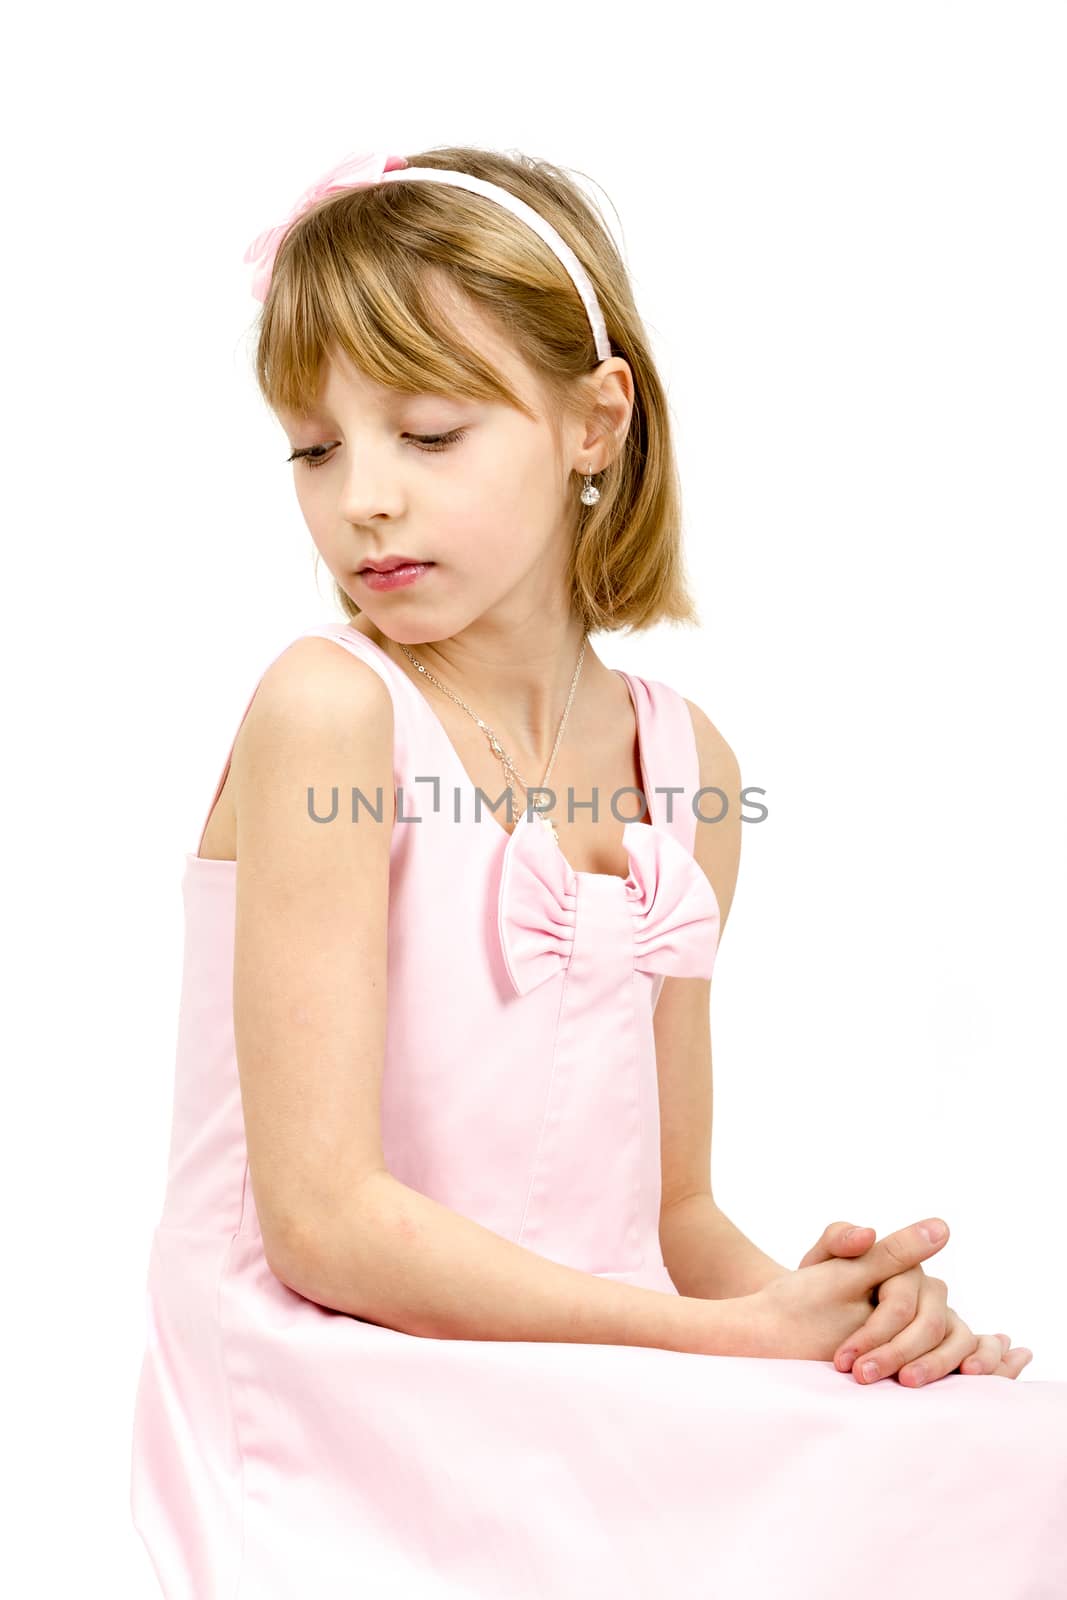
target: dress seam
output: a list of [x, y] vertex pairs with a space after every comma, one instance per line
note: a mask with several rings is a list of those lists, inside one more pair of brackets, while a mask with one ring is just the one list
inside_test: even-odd
[[244, 1580], [247, 1525], [247, 1502], [246, 1463], [237, 1425], [233, 1383], [227, 1355], [227, 1340], [221, 1306], [222, 1282], [229, 1265], [234, 1246], [241, 1236], [233, 1234], [220, 1264], [216, 1285], [216, 1325], [219, 1333], [220, 1351], [227, 1395], [230, 1426], [234, 1445], [240, 1465], [240, 1543], [236, 1581], [232, 1600], [239, 1600]]
[[[647, 1101], [648, 1089], [646, 1080], [640, 1071], [640, 1060], [636, 1042], [638, 1029], [636, 950], [629, 988], [631, 1010], [631, 1024], [630, 1033], [635, 1070], [637, 1093], [637, 1144], [638, 1154], [635, 1187], [636, 1191], [634, 1212], [638, 1220], [639, 1238], [642, 1234], [640, 1222], [644, 1189], [643, 1178], [648, 1132]], [[643, 1272], [647, 1259], [647, 1236], [640, 1249], [637, 1271]], [[658, 1094], [658, 1066], [656, 1088]]]
[[570, 971], [569, 966], [564, 969], [554, 1028], [552, 1061], [547, 1084], [541, 1120], [533, 1158], [527, 1192], [515, 1242], [521, 1244], [527, 1223], [533, 1190], [537, 1176], [544, 1140], [545, 1129], [552, 1101], [552, 1092], [556, 1076], [560, 1031], [560, 1023]]

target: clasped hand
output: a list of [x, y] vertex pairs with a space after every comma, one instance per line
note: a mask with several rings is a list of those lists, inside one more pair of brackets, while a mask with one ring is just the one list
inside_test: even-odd
[[[836, 1370], [853, 1373], [864, 1384], [895, 1373], [902, 1384], [915, 1387], [953, 1373], [1016, 1378], [1033, 1357], [1029, 1348], [1012, 1348], [1008, 1334], [975, 1335], [947, 1304], [947, 1286], [941, 1278], [927, 1276], [918, 1264], [885, 1279], [877, 1289], [877, 1304], [868, 1318], [833, 1354]], [[801, 1260], [798, 1270], [834, 1258], [854, 1259], [862, 1257], [875, 1241], [875, 1229], [838, 1222], [828, 1225], [817, 1243]], [[930, 1218], [921, 1226], [945, 1228], [943, 1238], [934, 1240], [936, 1250], [943, 1248], [950, 1234], [942, 1219]]]

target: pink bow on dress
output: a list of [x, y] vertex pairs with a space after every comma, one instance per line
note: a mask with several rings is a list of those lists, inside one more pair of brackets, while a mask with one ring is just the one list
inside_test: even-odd
[[296, 220], [315, 203], [328, 195], [346, 189], [368, 186], [378, 182], [384, 172], [408, 166], [407, 160], [404, 156], [354, 153], [347, 156], [306, 190], [296, 202], [283, 222], [262, 232], [247, 249], [243, 258], [246, 263], [255, 262], [251, 292], [258, 301], [264, 302], [268, 292], [276, 254], [285, 235]]
[[[720, 924], [718, 901], [707, 877], [692, 855], [669, 833], [646, 823], [630, 822], [622, 833], [631, 871], [623, 885], [633, 920], [634, 966], [641, 971], [680, 976], [712, 977]], [[504, 961], [513, 986], [520, 995], [528, 993], [568, 965], [573, 947], [579, 879], [546, 829], [522, 814], [505, 847], [498, 903], [498, 930]]]

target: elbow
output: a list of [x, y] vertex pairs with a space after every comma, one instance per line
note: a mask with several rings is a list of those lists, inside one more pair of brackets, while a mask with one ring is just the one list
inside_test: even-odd
[[293, 1221], [264, 1253], [271, 1273], [291, 1291], [328, 1309], [405, 1332], [421, 1334], [424, 1330], [405, 1290], [411, 1287], [411, 1276], [398, 1271], [404, 1220], [384, 1198], [381, 1187], [364, 1182], [344, 1201]]
[[282, 1231], [273, 1230], [270, 1238], [263, 1234], [263, 1251], [267, 1266], [274, 1277], [286, 1287], [307, 1298], [314, 1298], [308, 1291], [312, 1284], [321, 1277], [321, 1266], [313, 1249], [314, 1230], [293, 1222]]
[[283, 1243], [275, 1240], [270, 1246], [263, 1240], [265, 1262], [272, 1275], [283, 1285], [306, 1298], [311, 1298], [305, 1292], [305, 1285], [310, 1282], [309, 1264], [305, 1250], [293, 1239], [288, 1239]]
[[339, 1231], [336, 1227], [323, 1229], [310, 1224], [292, 1228], [282, 1240], [276, 1240], [271, 1249], [263, 1248], [267, 1266], [275, 1278], [294, 1293], [327, 1309], [369, 1319], [375, 1299], [371, 1278], [356, 1249], [346, 1249], [337, 1235]]

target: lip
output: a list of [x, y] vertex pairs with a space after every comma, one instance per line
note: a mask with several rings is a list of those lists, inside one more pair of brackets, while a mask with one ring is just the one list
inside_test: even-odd
[[435, 563], [403, 563], [383, 571], [379, 571], [369, 567], [359, 571], [357, 575], [366, 586], [374, 591], [383, 592], [408, 586], [416, 582], [432, 569]]
[[431, 563], [421, 561], [417, 558], [405, 556], [390, 556], [378, 562], [368, 561], [358, 570], [361, 574], [369, 569], [380, 573], [390, 571], [400, 566], [430, 565]]

